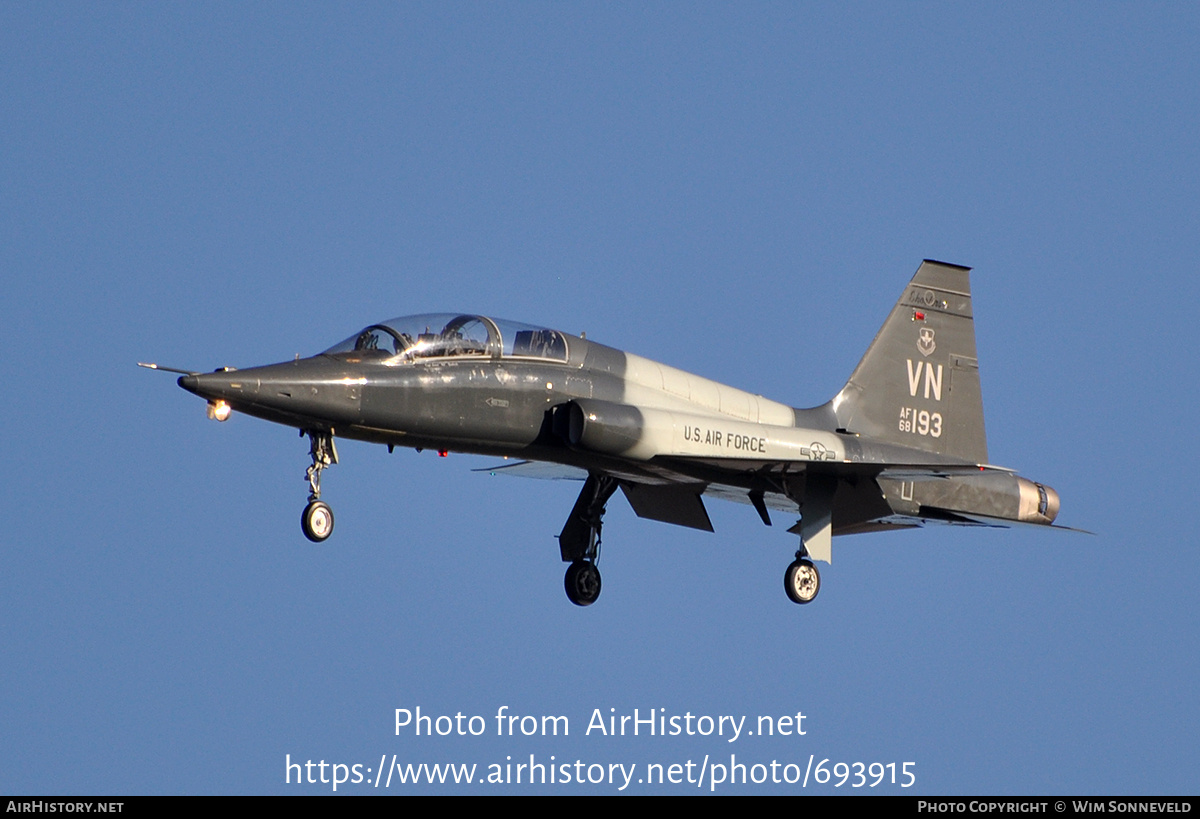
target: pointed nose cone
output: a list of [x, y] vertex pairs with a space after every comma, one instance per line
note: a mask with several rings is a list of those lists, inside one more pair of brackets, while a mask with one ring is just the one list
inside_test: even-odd
[[217, 372], [183, 376], [178, 379], [179, 386], [186, 390], [209, 400], [239, 401], [255, 395], [258, 387], [256, 379], [246, 379], [236, 371], [217, 371]]
[[178, 379], [179, 386], [213, 403], [224, 401], [234, 410], [291, 426], [330, 425], [357, 421], [359, 412], [362, 387], [366, 380], [360, 372], [348, 370], [345, 363], [319, 356], [311, 358], [237, 370], [232, 369], [184, 376]]

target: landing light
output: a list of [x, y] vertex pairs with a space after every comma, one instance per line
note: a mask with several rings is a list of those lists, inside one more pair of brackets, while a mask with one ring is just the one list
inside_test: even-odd
[[222, 422], [226, 421], [229, 417], [232, 411], [231, 406], [223, 400], [209, 401], [207, 407], [207, 417]]

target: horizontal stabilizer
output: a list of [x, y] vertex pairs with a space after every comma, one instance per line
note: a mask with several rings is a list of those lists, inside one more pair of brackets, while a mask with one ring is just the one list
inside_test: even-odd
[[908, 481], [937, 480], [960, 476], [971, 476], [986, 472], [999, 472], [1015, 474], [1015, 470], [999, 467], [972, 465], [921, 465], [904, 465], [888, 466], [878, 474], [877, 478]]
[[1083, 529], [1055, 524], [1048, 524], [1029, 521], [1017, 521], [972, 513], [965, 513], [959, 512], [958, 515], [976, 524], [998, 528], [1026, 528], [1049, 529], [1092, 535], [1094, 536], [1098, 533]]

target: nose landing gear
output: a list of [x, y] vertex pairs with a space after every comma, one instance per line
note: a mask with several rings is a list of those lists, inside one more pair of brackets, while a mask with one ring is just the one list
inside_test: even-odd
[[333, 529], [334, 521], [332, 510], [325, 502], [313, 500], [309, 502], [302, 513], [301, 526], [306, 537], [312, 542], [321, 542], [328, 538]]
[[331, 508], [320, 500], [320, 481], [322, 469], [337, 463], [338, 459], [332, 433], [309, 430], [301, 430], [301, 435], [307, 434], [310, 440], [310, 454], [313, 462], [306, 472], [306, 478], [310, 487], [309, 502], [302, 513], [301, 524], [303, 533], [311, 542], [323, 542], [333, 533], [334, 519]]

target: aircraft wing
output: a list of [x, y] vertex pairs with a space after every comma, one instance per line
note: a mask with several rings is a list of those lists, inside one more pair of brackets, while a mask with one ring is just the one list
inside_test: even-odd
[[585, 481], [588, 475], [586, 470], [576, 467], [556, 463], [526, 460], [471, 470], [475, 472], [484, 472], [494, 475], [503, 475], [548, 480], [572, 480]]
[[[708, 487], [704, 484], [689, 480], [682, 483], [668, 482], [645, 483], [634, 480], [622, 479], [620, 486], [634, 511], [640, 517], [712, 532], [713, 528], [701, 497]], [[534, 461], [521, 461], [513, 463], [473, 470], [490, 474], [551, 480], [587, 480], [588, 472], [582, 468], [555, 463]]]
[[591, 471], [615, 479], [637, 516], [705, 531], [714, 531], [703, 500], [704, 495], [751, 505], [765, 525], [772, 525], [770, 510], [803, 519], [807, 498], [828, 510], [831, 534], [839, 535], [936, 525], [1009, 527], [1023, 520], [1045, 527], [1044, 519], [1026, 514], [1038, 510], [1038, 487], [1005, 468], [986, 464], [948, 463], [943, 456], [930, 455], [927, 462], [911, 450], [865, 460], [811, 460], [819, 451], [815, 444], [805, 453], [810, 458], [793, 460], [691, 456], [674, 453], [641, 461], [592, 455], [575, 465], [529, 460], [501, 464], [475, 471], [552, 480], [585, 480]]

